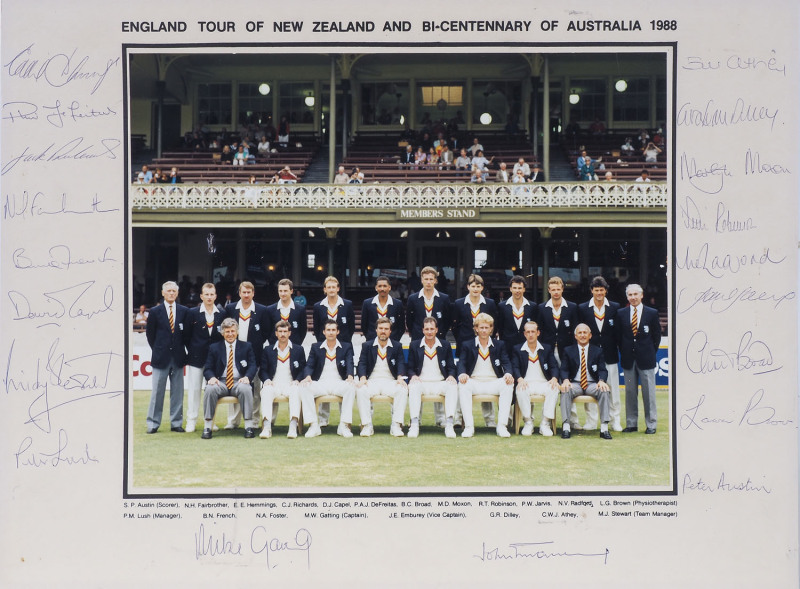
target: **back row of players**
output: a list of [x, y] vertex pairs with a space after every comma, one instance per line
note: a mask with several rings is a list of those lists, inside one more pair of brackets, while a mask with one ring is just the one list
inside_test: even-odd
[[[430, 266], [421, 270], [422, 290], [409, 296], [406, 310], [400, 300], [389, 296], [390, 282], [384, 276], [376, 279], [376, 296], [363, 302], [360, 328], [366, 339], [356, 368], [351, 340], [357, 328], [352, 302], [339, 296], [339, 281], [331, 276], [324, 281], [325, 298], [313, 307], [313, 333], [316, 341], [307, 357], [302, 347], [307, 332], [306, 309], [292, 300], [293, 283], [285, 278], [278, 283], [279, 302], [267, 307], [253, 301], [254, 287], [249, 281], [240, 283], [239, 301], [222, 308], [216, 304], [216, 289], [210, 282], [202, 286], [201, 305], [193, 310], [176, 304], [178, 285], [171, 281], [163, 285], [164, 304], [151, 309], [145, 333], [152, 349], [153, 387], [147, 419], [147, 433], [155, 433], [160, 425], [167, 377], [172, 391], [183, 391], [183, 365], [187, 366], [188, 388], [187, 428], [183, 428], [182, 395], [170, 395], [171, 431], [194, 431], [198, 417], [202, 380], [207, 380], [202, 438], [211, 438], [218, 397], [232, 395], [239, 397], [239, 406], [230, 408], [226, 429], [235, 429], [244, 414], [246, 438], [256, 437], [256, 427], [264, 423], [259, 437], [269, 438], [277, 406], [262, 417], [261, 407], [271, 407], [276, 394], [289, 396], [290, 422], [288, 437], [296, 438], [301, 405], [308, 437], [318, 436], [327, 422], [329, 409], [323, 404], [317, 416], [315, 398], [329, 393], [343, 398], [338, 435], [351, 438], [352, 409], [357, 398], [363, 436], [373, 435], [370, 398], [379, 394], [393, 397], [391, 434], [400, 438], [407, 402], [410, 410], [409, 438], [418, 436], [422, 394], [443, 395], [445, 405], [435, 404], [436, 423], [452, 438], [463, 406], [463, 438], [474, 435], [471, 397], [476, 394], [497, 394], [500, 420], [496, 420], [491, 402], [481, 405], [485, 422], [505, 438], [514, 388], [524, 421], [522, 435], [534, 433], [530, 395], [544, 396], [543, 415], [539, 430], [542, 435], [553, 436], [556, 403], [561, 393], [562, 438], [569, 438], [572, 429], [580, 429], [572, 398], [585, 393], [597, 398], [597, 405], [587, 404], [586, 429], [597, 429], [599, 412], [601, 438], [611, 439], [610, 431], [638, 431], [638, 384], [642, 387], [647, 434], [656, 432], [655, 367], [661, 332], [656, 310], [642, 305], [642, 287], [631, 283], [626, 290], [629, 307], [607, 300], [608, 285], [602, 277], [595, 277], [590, 284], [592, 299], [579, 305], [563, 299], [563, 280], [555, 276], [548, 281], [549, 301], [537, 305], [525, 299], [525, 278], [514, 275], [509, 286], [512, 297], [498, 304], [483, 295], [484, 281], [478, 274], [468, 276], [468, 296], [454, 301], [436, 289], [438, 272]], [[618, 367], [621, 354], [626, 386], [626, 428], [621, 428]], [[411, 339], [407, 363], [399, 341], [407, 328]], [[451, 327], [456, 344], [457, 365], [446, 337]]]

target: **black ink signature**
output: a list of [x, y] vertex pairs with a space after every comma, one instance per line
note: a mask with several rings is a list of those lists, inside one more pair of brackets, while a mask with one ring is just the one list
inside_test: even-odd
[[25, 248], [17, 248], [12, 254], [12, 262], [15, 268], [22, 269], [37, 269], [44, 268], [62, 270], [69, 270], [71, 266], [82, 265], [99, 264], [116, 261], [114, 258], [110, 257], [110, 247], [106, 247], [101, 255], [89, 258], [77, 257], [73, 257], [71, 250], [69, 246], [59, 244], [48, 248], [48, 258], [43, 261], [34, 262], [28, 254]]
[[242, 556], [242, 544], [226, 537], [225, 532], [223, 532], [221, 537], [218, 538], [209, 533], [206, 537], [205, 525], [201, 523], [198, 533], [195, 534], [195, 557], [197, 561], [204, 556], [211, 556], [211, 557], [228, 554]]
[[683, 478], [682, 491], [700, 491], [708, 493], [713, 493], [718, 491], [731, 492], [754, 492], [771, 494], [773, 489], [763, 485], [756, 485], [749, 475], [745, 482], [731, 483], [726, 480], [725, 472], [722, 472], [716, 485], [712, 482], [704, 481], [701, 476], [693, 479], [691, 475], [687, 473]]
[[715, 347], [710, 347], [707, 334], [701, 329], [692, 334], [687, 345], [685, 356], [685, 362], [690, 371], [695, 374], [707, 374], [718, 371], [731, 370], [738, 372], [751, 371], [753, 375], [759, 375], [780, 370], [782, 366], [773, 367], [774, 361], [772, 353], [768, 345], [763, 340], [754, 340], [752, 331], [747, 331], [741, 337], [736, 350], [731, 352]]
[[305, 552], [305, 558], [307, 569], [311, 569], [311, 555], [310, 550], [312, 542], [312, 538], [311, 534], [307, 529], [303, 528], [298, 529], [294, 537], [289, 540], [282, 540], [278, 538], [268, 538], [268, 534], [266, 530], [262, 525], [254, 528], [251, 534], [251, 549], [254, 554], [259, 554], [266, 551], [266, 562], [268, 571], [275, 568], [279, 565], [271, 563], [271, 556], [275, 554], [282, 553], [290, 555], [296, 552]]
[[716, 314], [727, 311], [735, 305], [744, 302], [774, 302], [773, 308], [777, 308], [782, 302], [793, 300], [796, 296], [795, 291], [789, 291], [783, 294], [770, 293], [763, 290], [759, 291], [749, 286], [742, 288], [736, 287], [726, 292], [710, 287], [694, 296], [694, 300], [685, 307], [681, 305], [682, 299], [686, 299], [685, 293], [687, 289], [683, 287], [679, 292], [676, 306], [679, 314], [686, 313], [697, 305], [707, 305], [710, 312]]
[[676, 266], [681, 270], [701, 270], [713, 278], [720, 278], [728, 273], [735, 274], [744, 268], [750, 266], [761, 266], [767, 264], [779, 265], [785, 260], [786, 256], [774, 260], [769, 247], [765, 248], [762, 253], [752, 253], [738, 254], [724, 253], [712, 256], [709, 252], [709, 242], [702, 244], [697, 252], [692, 252], [692, 246], [687, 246], [683, 260], [676, 260]]
[[779, 112], [778, 108], [771, 109], [770, 107], [751, 104], [746, 104], [742, 98], [737, 98], [730, 110], [724, 107], [714, 106], [714, 99], [709, 99], [704, 106], [693, 106], [691, 102], [684, 103], [679, 107], [677, 115], [677, 126], [708, 127], [733, 126], [744, 123], [756, 123], [766, 120], [770, 120], [770, 131], [772, 131]]
[[[32, 304], [26, 295], [19, 291], [11, 290], [7, 294], [12, 304], [14, 312], [13, 320], [46, 320], [43, 324], [36, 327], [53, 324], [62, 325], [55, 319], [72, 318], [84, 318], [89, 320], [99, 314], [114, 310], [113, 305], [114, 293], [112, 285], [106, 285], [101, 295], [102, 299], [98, 301], [94, 291], [85, 297], [96, 283], [93, 279], [61, 289], [42, 293], [45, 302], [37, 301]], [[95, 295], [95, 300], [91, 302], [87, 301], [90, 295]]]
[[83, 451], [77, 455], [67, 455], [68, 435], [64, 429], [60, 429], [58, 433], [58, 448], [53, 452], [45, 452], [32, 449], [33, 441], [31, 437], [24, 438], [15, 453], [16, 465], [17, 469], [28, 466], [38, 468], [49, 466], [54, 468], [63, 464], [70, 465], [86, 465], [92, 463], [99, 463], [98, 459], [91, 456], [88, 445], [86, 443]]
[[539, 560], [558, 558], [594, 558], [601, 557], [605, 566], [608, 562], [610, 549], [606, 548], [601, 552], [597, 553], [570, 552], [566, 551], [552, 552], [544, 548], [554, 544], [553, 540], [544, 542], [514, 543], [508, 544], [508, 550], [503, 550], [499, 547], [487, 547], [486, 542], [482, 543], [481, 554], [472, 555], [483, 562], [513, 560], [523, 558]]
[[108, 59], [105, 65], [93, 71], [88, 70], [89, 56], [76, 57], [77, 48], [73, 50], [71, 54], [57, 53], [44, 59], [33, 58], [33, 43], [17, 54], [3, 66], [8, 76], [23, 79], [31, 79], [37, 82], [41, 80], [53, 87], [59, 88], [76, 81], [94, 81], [89, 94], [93, 94], [101, 86], [110, 70], [120, 64], [120, 57]]
[[708, 226], [703, 222], [700, 211], [694, 200], [687, 196], [685, 199], [685, 204], [680, 207], [682, 221], [684, 228], [691, 230], [706, 231]]
[[682, 153], [680, 163], [680, 175], [681, 179], [686, 178], [694, 188], [708, 194], [715, 194], [720, 192], [724, 185], [724, 181], [726, 177], [731, 177], [732, 173], [728, 171], [727, 164], [712, 163], [706, 168], [698, 169], [696, 161], [694, 157], [689, 158], [686, 153]]
[[97, 143], [85, 141], [84, 137], [76, 137], [57, 148], [55, 142], [41, 150], [27, 146], [23, 149], [22, 153], [11, 158], [0, 170], [0, 175], [4, 175], [16, 167], [19, 162], [31, 163], [59, 161], [63, 160], [78, 161], [95, 159], [104, 157], [112, 160], [117, 158], [115, 152], [121, 144], [121, 140], [114, 138], [102, 138]]
[[[92, 197], [92, 201], [87, 207], [78, 209], [72, 208], [67, 194], [63, 193], [53, 198], [41, 192], [37, 192], [31, 196], [27, 191], [23, 191], [21, 195], [14, 194], [6, 195], [3, 207], [3, 219], [12, 219], [19, 217], [23, 219], [46, 215], [78, 215], [116, 212], [120, 208], [101, 208], [102, 202], [97, 194]], [[58, 202], [50, 202], [56, 198]]]

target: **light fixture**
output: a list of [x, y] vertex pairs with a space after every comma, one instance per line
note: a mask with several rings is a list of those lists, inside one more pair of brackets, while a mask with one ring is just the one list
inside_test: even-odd
[[259, 85], [258, 90], [260, 94], [265, 96], [269, 94], [271, 90], [270, 86], [266, 83], [263, 83]]
[[408, 232], [409, 231], [405, 230], [400, 234], [400, 238], [407, 238], [408, 236]]
[[315, 103], [315, 97], [313, 96], [306, 96], [304, 100], [306, 106], [311, 107], [313, 107]]
[[477, 238], [486, 238], [486, 234], [485, 232], [481, 230], [477, 230], [476, 232], [475, 230], [474, 236]]
[[486, 125], [487, 125], [491, 124], [492, 120], [492, 115], [487, 112], [485, 112], [480, 115], [480, 119], [481, 124]]
[[322, 270], [323, 272], [323, 267], [322, 265], [318, 265], [316, 269], [316, 270], [321, 272]]
[[622, 79], [619, 80], [615, 82], [615, 89], [619, 92], [624, 92], [627, 88], [627, 84], [626, 80]]
[[574, 262], [578, 262], [578, 252], [576, 249], [573, 253], [573, 260]]
[[315, 234], [313, 230], [309, 229], [308, 232], [308, 236], [312, 238], [316, 237], [315, 236]]
[[270, 272], [271, 270], [271, 272], [275, 270], [275, 266], [273, 265], [269, 265], [268, 268]]
[[404, 125], [405, 123], [405, 119], [404, 115], [401, 115], [399, 121], [401, 125]]
[[580, 99], [580, 97], [575, 91], [571, 92], [569, 96], [569, 100], [570, 104], [574, 105], [578, 103]]

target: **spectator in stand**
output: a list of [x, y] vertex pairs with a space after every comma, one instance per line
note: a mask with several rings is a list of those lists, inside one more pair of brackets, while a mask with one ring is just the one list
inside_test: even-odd
[[526, 180], [522, 170], [518, 169], [513, 175], [512, 182], [515, 183], [526, 183]]
[[266, 135], [262, 135], [261, 140], [258, 144], [257, 147], [258, 154], [263, 157], [268, 157], [270, 152], [270, 142], [267, 138]]
[[295, 292], [295, 295], [293, 299], [295, 303], [295, 304], [300, 305], [306, 306], [307, 304], [307, 300], [306, 298], [298, 288]]
[[495, 178], [496, 182], [506, 183], [511, 182], [511, 175], [507, 169], [507, 166], [505, 162], [501, 162], [499, 165], [499, 169], [496, 174]]
[[427, 159], [426, 154], [422, 146], [419, 146], [415, 154], [414, 162], [415, 164], [415, 170], [419, 167], [424, 165]]
[[281, 183], [279, 174], [277, 173], [271, 177], [269, 184], [277, 184]]
[[161, 169], [157, 167], [155, 172], [153, 175], [153, 183], [163, 183], [167, 180], [166, 179]]
[[529, 178], [529, 182], [544, 182], [545, 180], [543, 173], [538, 165], [534, 165], [533, 170]]
[[605, 181], [612, 182], [614, 181], [613, 174], [611, 171], [606, 171], [604, 177]]
[[639, 142], [642, 148], [646, 147], [646, 146], [650, 140], [650, 137], [646, 130], [642, 128], [639, 132], [638, 137]]
[[229, 165], [233, 164], [234, 154], [231, 149], [229, 145], [224, 145], [221, 155], [221, 163], [225, 165], [225, 164]]
[[467, 152], [465, 149], [461, 149], [459, 157], [455, 161], [455, 166], [457, 170], [467, 171], [471, 169], [471, 161], [467, 154]]
[[583, 151], [583, 157], [579, 159], [579, 169], [578, 167], [579, 179], [582, 181], [591, 181], [596, 179], [594, 164], [590, 157]]
[[635, 150], [635, 148], [632, 144], [632, 138], [627, 136], [625, 142], [620, 148], [624, 155], [628, 155], [632, 154]]
[[281, 147], [285, 148], [288, 146], [290, 130], [290, 125], [287, 117], [282, 115], [278, 128], [278, 142]]
[[531, 171], [529, 165], [525, 161], [523, 157], [520, 157], [517, 163], [516, 162], [513, 169], [513, 173], [516, 177], [517, 172], [521, 170], [524, 177], [527, 181], [531, 175]]
[[177, 184], [182, 183], [182, 179], [180, 175], [177, 167], [172, 167], [169, 177], [166, 180], [167, 183]]
[[605, 133], [606, 129], [604, 124], [600, 121], [598, 117], [595, 117], [594, 121], [590, 126], [590, 133], [593, 135], [601, 135]]
[[653, 163], [657, 162], [658, 154], [662, 152], [662, 150], [652, 142], [648, 142], [646, 146], [642, 150], [644, 157], [645, 162], [649, 163]]
[[141, 330], [145, 329], [149, 313], [147, 309], [146, 305], [140, 305], [139, 310], [135, 315], [133, 323], [134, 329]]
[[641, 175], [635, 179], [635, 182], [650, 182], [648, 170], [642, 170]]
[[470, 183], [484, 183], [485, 181], [484, 174], [477, 166], [473, 165], [472, 167]]
[[493, 162], [494, 156], [490, 159], [487, 160], [484, 156], [483, 152], [479, 150], [476, 156], [472, 158], [472, 165], [478, 167], [484, 175], [484, 182], [488, 180], [489, 172], [488, 166]]
[[482, 145], [479, 141], [477, 137], [473, 138], [473, 144], [469, 148], [470, 153], [472, 157], [476, 157], [480, 151], [481, 153], [484, 149]]
[[444, 143], [442, 150], [440, 154], [440, 165], [446, 169], [449, 169], [454, 163], [454, 159], [453, 152], [449, 148], [448, 144]]
[[338, 172], [334, 178], [333, 184], [346, 184], [350, 181], [350, 177], [345, 171], [345, 167], [341, 164], [338, 169]]
[[143, 165], [141, 171], [137, 177], [137, 182], [141, 184], [146, 184], [153, 183], [153, 173], [149, 170], [147, 165]]
[[438, 166], [439, 160], [439, 156], [436, 151], [435, 147], [430, 147], [429, 151], [426, 159], [427, 167], [432, 170]]
[[413, 163], [415, 158], [412, 145], [409, 143], [405, 148], [403, 152], [400, 156], [398, 164], [403, 165], [409, 166]]
[[285, 165], [278, 173], [279, 183], [282, 184], [292, 184], [297, 183], [298, 177], [291, 171], [289, 166]]
[[244, 144], [238, 145], [238, 147], [233, 159], [233, 166], [243, 166], [248, 163], [249, 156], [249, 152], [247, 148]]

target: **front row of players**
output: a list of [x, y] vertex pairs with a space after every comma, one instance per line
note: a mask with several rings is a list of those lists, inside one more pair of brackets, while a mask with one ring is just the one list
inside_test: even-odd
[[[504, 341], [492, 339], [494, 319], [482, 312], [474, 318], [475, 339], [463, 342], [457, 369], [448, 342], [437, 337], [438, 327], [436, 317], [426, 317], [423, 322], [423, 338], [411, 342], [406, 364], [400, 342], [390, 338], [392, 323], [387, 317], [377, 319], [376, 336], [363, 344], [358, 364], [354, 366], [353, 345], [338, 340], [339, 328], [334, 320], [325, 323], [323, 342], [313, 345], [307, 361], [302, 347], [290, 341], [291, 327], [287, 320], [278, 321], [275, 331], [276, 343], [263, 349], [259, 370], [252, 345], [238, 339], [238, 322], [233, 319], [224, 319], [221, 325], [224, 340], [211, 345], [203, 373], [208, 382], [204, 402], [204, 440], [212, 437], [214, 415], [219, 398], [230, 395], [238, 399], [245, 422], [245, 438], [256, 436], [252, 383], [257, 372], [262, 383], [261, 398], [263, 407], [270, 407], [278, 394], [289, 398], [290, 423], [287, 437], [296, 439], [301, 405], [305, 416], [309, 416], [306, 438], [322, 435], [317, 416], [316, 398], [327, 395], [341, 398], [341, 414], [337, 434], [346, 438], [353, 437], [351, 429], [354, 402], [358, 402], [362, 437], [373, 436], [371, 403], [376, 396], [388, 397], [392, 403], [391, 436], [402, 437], [406, 403], [410, 403], [409, 437], [418, 437], [423, 394], [443, 396], [445, 400], [445, 436], [456, 438], [454, 423], [457, 406], [464, 408], [462, 437], [468, 438], [474, 435], [472, 399], [477, 394], [498, 396], [498, 416], [505, 416], [496, 427], [497, 436], [510, 437], [506, 424], [510, 415], [514, 386], [524, 422], [522, 436], [532, 435], [534, 427], [531, 411], [531, 396], [545, 397], [540, 434], [552, 437], [557, 399], [560, 391], [564, 438], [570, 438], [569, 418], [573, 398], [581, 394], [595, 397], [599, 406], [602, 438], [612, 439], [608, 430], [610, 389], [606, 382], [608, 374], [600, 347], [588, 344], [592, 333], [586, 324], [577, 325], [575, 332], [576, 344], [566, 348], [561, 367], [556, 363], [552, 347], [538, 341], [539, 327], [533, 320], [524, 325], [525, 344], [507, 352]], [[261, 438], [271, 437], [271, 420], [265, 418]]]

